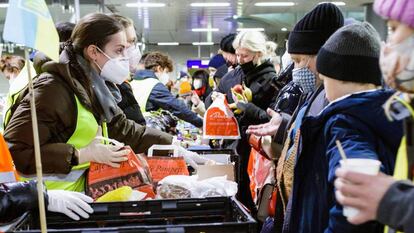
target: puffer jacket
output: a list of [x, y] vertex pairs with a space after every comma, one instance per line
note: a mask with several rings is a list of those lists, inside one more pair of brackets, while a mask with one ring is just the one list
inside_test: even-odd
[[[100, 106], [100, 102], [93, 102], [81, 84], [70, 72], [71, 68], [67, 52], [63, 51], [60, 57], [60, 62], [47, 62], [41, 66], [42, 74], [35, 80], [34, 85], [39, 131], [40, 145], [43, 173], [66, 174], [70, 172], [72, 167], [78, 164], [74, 146], [66, 143], [75, 131], [77, 120], [77, 108], [75, 98], [75, 94], [83, 106], [94, 114], [95, 118], [99, 124], [104, 117], [98, 113], [94, 112], [92, 106]], [[35, 174], [35, 164], [33, 139], [30, 106], [30, 96], [26, 91], [14, 108], [10, 122], [5, 130], [4, 137], [7, 142], [17, 169], [21, 173], [28, 175]], [[145, 152], [152, 144], [170, 144], [173, 139], [170, 135], [138, 124], [131, 120], [127, 119], [121, 109], [117, 108], [113, 119], [107, 124], [109, 137], [129, 145], [137, 153]]]
[[[0, 223], [6, 223], [20, 216], [28, 211], [33, 211], [38, 209], [38, 197], [37, 190], [36, 181], [31, 181], [27, 182], [23, 182], [5, 183], [0, 184]], [[48, 199], [46, 191], [45, 194], [45, 206], [48, 207]]]

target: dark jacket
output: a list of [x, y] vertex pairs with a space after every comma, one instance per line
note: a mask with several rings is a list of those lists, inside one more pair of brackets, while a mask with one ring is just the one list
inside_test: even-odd
[[[10, 221], [20, 216], [26, 212], [36, 210], [38, 209], [38, 197], [37, 190], [36, 181], [31, 181], [27, 182], [20, 182], [6, 183], [0, 184], [0, 222], [5, 223]], [[48, 199], [45, 191], [45, 206], [48, 207]]]
[[141, 125], [145, 125], [146, 123], [145, 119], [142, 114], [140, 107], [135, 98], [132, 91], [131, 87], [128, 82], [124, 82], [120, 85], [116, 85], [119, 89], [122, 96], [122, 100], [118, 104], [118, 105], [123, 111], [127, 118], [128, 119], [132, 120]]
[[[220, 81], [219, 85], [215, 91], [226, 95], [227, 100], [229, 104], [234, 103], [234, 102], [232, 98], [231, 88], [238, 84], [241, 84], [244, 76], [244, 74], [240, 66], [238, 66], [233, 70], [227, 73]], [[205, 103], [206, 110], [212, 103], [211, 95], [210, 95], [206, 98]]]
[[[146, 111], [156, 111], [161, 108], [162, 109], [170, 111], [173, 115], [183, 120], [192, 124], [197, 127], [202, 127], [203, 123], [202, 118], [198, 117], [196, 113], [192, 112], [186, 105], [184, 102], [174, 97], [167, 88], [166, 86], [161, 83], [157, 83], [154, 87], [151, 92], [146, 105]], [[151, 70], [141, 70], [136, 73], [134, 77], [135, 80], [149, 79], [150, 78], [157, 79], [154, 72]]]
[[349, 158], [369, 158], [381, 160], [381, 171], [387, 174], [392, 174], [395, 161], [395, 156], [399, 146], [402, 135], [402, 122], [389, 122], [386, 117], [382, 105], [393, 93], [389, 91], [379, 90], [372, 92], [366, 92], [352, 95], [343, 100], [330, 104], [323, 112], [316, 116], [306, 116], [300, 129], [302, 138], [301, 145], [301, 151], [297, 156], [294, 174], [294, 183], [290, 201], [291, 207], [290, 217], [285, 219], [286, 224], [283, 232], [298, 233], [324, 233], [381, 232], [382, 227], [379, 223], [372, 222], [357, 226], [352, 225], [348, 223], [342, 213], [342, 206], [335, 201], [334, 190], [335, 171], [339, 164], [341, 157], [336, 146], [335, 140], [340, 140], [345, 152]]
[[407, 233], [414, 232], [414, 191], [414, 186], [411, 182], [405, 181], [398, 181], [393, 184], [388, 190], [385, 194], [380, 203], [377, 212], [377, 220], [383, 224], [387, 225], [393, 228]]
[[[75, 131], [77, 120], [77, 108], [75, 98], [75, 94], [83, 106], [92, 112], [100, 125], [103, 116], [93, 111], [93, 106], [100, 106], [100, 103], [90, 98], [85, 90], [76, 78], [70, 74], [71, 68], [66, 51], [63, 51], [60, 57], [60, 63], [52, 62], [45, 63], [42, 67], [42, 74], [34, 81], [34, 85], [39, 131], [40, 148], [42, 157], [42, 167], [44, 173], [63, 174], [69, 173], [72, 167], [78, 164], [74, 146], [66, 143]], [[18, 171], [24, 174], [35, 174], [35, 166], [33, 138], [30, 108], [30, 95], [23, 94], [15, 109], [12, 113], [10, 122], [5, 130], [4, 137], [7, 142], [15, 164]], [[115, 139], [128, 145], [137, 153], [145, 152], [148, 148], [154, 144], [170, 144], [172, 140], [171, 136], [165, 133], [139, 125], [132, 121], [127, 119], [122, 110], [118, 108], [111, 122], [108, 122], [108, 127], [109, 137]]]

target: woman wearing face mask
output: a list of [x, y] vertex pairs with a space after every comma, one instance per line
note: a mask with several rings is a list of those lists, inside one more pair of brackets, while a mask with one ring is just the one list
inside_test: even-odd
[[[95, 13], [83, 17], [76, 26], [70, 39], [61, 54], [59, 63], [55, 62], [47, 62], [42, 67], [43, 72], [34, 82], [34, 90], [36, 101], [40, 146], [44, 179], [48, 189], [58, 189], [83, 191], [85, 187], [85, 171], [91, 161], [118, 167], [120, 162], [125, 161], [128, 151], [117, 146], [103, 144], [95, 137], [103, 135], [115, 139], [128, 145], [137, 153], [145, 152], [152, 144], [169, 144], [173, 141], [170, 135], [141, 126], [127, 119], [117, 105], [104, 81], [121, 84], [129, 73], [129, 64], [125, 54], [126, 40], [122, 25], [112, 18], [103, 14]], [[4, 136], [10, 148], [17, 170], [25, 177], [29, 178], [35, 174], [34, 151], [30, 107], [30, 96], [26, 93], [13, 112], [10, 122], [5, 130]]]
[[191, 98], [192, 106], [192, 110], [202, 116], [204, 116], [205, 111], [206, 111], [204, 102], [205, 100], [209, 95], [212, 91], [212, 90], [209, 84], [209, 74], [204, 70], [199, 70], [193, 73], [193, 92]]
[[[129, 83], [130, 75], [128, 75], [125, 81], [121, 84], [116, 85], [117, 88], [110, 84], [108, 86], [115, 97], [119, 92], [123, 100], [118, 102], [118, 106], [122, 109], [125, 114], [127, 118], [132, 120], [139, 124], [144, 125], [146, 124], [145, 119], [135, 98], [131, 87]], [[140, 48], [136, 45], [137, 37], [133, 22], [132, 20], [126, 17], [116, 14], [111, 14], [109, 15], [115, 19], [123, 25], [126, 35], [127, 42], [126, 53], [129, 60], [129, 70], [132, 75], [136, 72], [141, 56]]]
[[204, 121], [188, 108], [184, 102], [177, 99], [171, 94], [165, 85], [168, 83], [169, 79], [168, 73], [172, 71], [173, 67], [171, 59], [166, 55], [160, 52], [150, 52], [144, 60], [145, 70], [138, 71], [135, 75], [131, 84], [135, 97], [141, 108], [141, 110], [144, 114], [150, 111], [157, 111], [158, 109], [162, 109], [170, 111], [176, 117], [192, 124], [197, 127], [202, 127]]
[[269, 106], [274, 95], [277, 95], [278, 90], [271, 85], [272, 79], [276, 77], [276, 72], [270, 59], [276, 48], [276, 43], [269, 41], [263, 33], [255, 31], [248, 31], [246, 32], [240, 32], [236, 37], [233, 42], [240, 68], [244, 75], [238, 83], [244, 85], [252, 91], [252, 99], [250, 103], [243, 103], [233, 99], [237, 104], [238, 108], [242, 110], [242, 114], [236, 115], [238, 120], [241, 134], [241, 139], [236, 142], [236, 148], [237, 152], [240, 156], [240, 173], [239, 190], [238, 194], [241, 201], [254, 212], [255, 206], [252, 200], [249, 189], [249, 180], [247, 172], [247, 165], [251, 148], [248, 142], [248, 136], [245, 132], [248, 126], [256, 123], [261, 120], [256, 114], [257, 110], [266, 110]]
[[339, 203], [359, 209], [359, 213], [355, 217], [346, 219], [353, 224], [361, 224], [373, 220], [390, 226], [383, 232], [387, 233], [396, 232], [414, 232], [414, 188], [413, 182], [414, 128], [413, 95], [414, 91], [414, 14], [414, 2], [410, 0], [376, 0], [374, 4], [374, 10], [381, 16], [388, 20], [388, 25], [391, 30], [387, 41], [382, 47], [380, 64], [386, 83], [390, 86], [402, 92], [398, 93], [385, 104], [386, 113], [393, 121], [404, 119], [404, 130], [405, 136], [402, 141], [397, 157], [395, 169], [393, 177], [382, 174], [374, 176], [338, 169], [336, 173], [338, 179], [334, 182], [337, 190], [336, 197]]

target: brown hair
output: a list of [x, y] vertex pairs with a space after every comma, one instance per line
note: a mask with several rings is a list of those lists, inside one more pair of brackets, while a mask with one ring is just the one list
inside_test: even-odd
[[159, 66], [164, 69], [168, 69], [169, 73], [173, 71], [173, 64], [171, 59], [168, 55], [161, 52], [155, 51], [157, 52], [150, 52], [145, 59], [144, 62], [145, 69], [150, 69], [154, 71], [156, 71], [156, 68]]
[[[77, 60], [77, 55], [83, 56], [84, 49], [91, 45], [95, 45], [103, 50], [106, 44], [110, 41], [110, 37], [124, 29], [122, 25], [118, 21], [111, 17], [101, 13], [93, 13], [85, 16], [78, 22], [74, 29], [70, 40], [66, 42], [65, 50], [69, 58], [69, 62], [71, 75], [77, 79], [85, 89], [89, 97], [93, 103], [97, 102], [96, 98], [93, 92], [90, 79], [82, 68]], [[91, 110], [98, 114], [102, 113], [102, 110], [99, 104], [93, 104]]]
[[132, 26], [134, 26], [134, 24], [132, 20], [132, 19], [129, 18], [118, 14], [112, 13], [111, 13], [107, 15], [113, 18], [122, 24], [123, 27], [126, 28]]

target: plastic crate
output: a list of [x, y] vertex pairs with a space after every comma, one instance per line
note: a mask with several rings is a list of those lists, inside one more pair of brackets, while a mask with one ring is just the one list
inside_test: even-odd
[[[213, 197], [215, 198], [195, 199], [148, 200], [150, 201], [130, 202], [93, 203], [92, 207], [94, 211], [90, 218], [78, 221], [74, 221], [61, 214], [48, 214], [47, 218], [48, 232], [175, 232], [212, 232], [216, 233], [221, 232], [256, 232], [256, 222], [238, 201], [230, 197]], [[29, 215], [10, 231], [25, 232], [39, 232], [38, 217]]]

